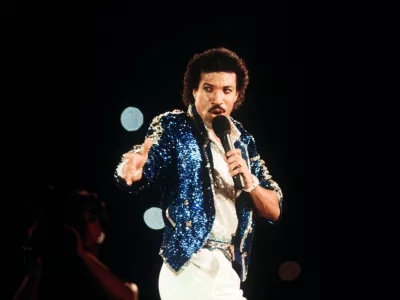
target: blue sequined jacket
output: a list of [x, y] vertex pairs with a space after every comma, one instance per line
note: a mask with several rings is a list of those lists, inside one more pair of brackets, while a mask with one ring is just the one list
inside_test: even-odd
[[[176, 110], [162, 114], [154, 118], [145, 137], [153, 138], [153, 144], [150, 149], [148, 159], [144, 167], [142, 179], [129, 186], [115, 171], [115, 178], [119, 186], [131, 193], [137, 193], [155, 183], [159, 183], [161, 187], [162, 197], [161, 203], [165, 225], [160, 250], [160, 254], [169, 268], [177, 274], [187, 266], [193, 254], [203, 247], [210, 234], [215, 216], [215, 210], [213, 198], [213, 181], [214, 174], [212, 154], [208, 135], [204, 124], [193, 105], [190, 105], [187, 112]], [[254, 209], [251, 198], [248, 193], [242, 192], [236, 202], [236, 208], [239, 225], [234, 239], [235, 259], [241, 267], [240, 277], [242, 281], [246, 280], [252, 242], [254, 234], [255, 220]], [[259, 180], [262, 187], [276, 191], [280, 200], [280, 208], [282, 213], [282, 193], [280, 187], [272, 178], [264, 163], [257, 152], [254, 139], [242, 126], [239, 122], [231, 118], [233, 123], [241, 133], [240, 139], [233, 145], [242, 150], [242, 155], [252, 172]], [[141, 145], [135, 145], [131, 151], [140, 151]]]

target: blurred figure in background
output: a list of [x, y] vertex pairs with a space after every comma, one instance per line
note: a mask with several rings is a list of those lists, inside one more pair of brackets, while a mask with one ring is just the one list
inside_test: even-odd
[[32, 246], [33, 234], [38, 235], [35, 231], [39, 223], [37, 218], [32, 225], [28, 228], [27, 232], [28, 236], [26, 241], [22, 247], [24, 254], [24, 260], [25, 274], [21, 283], [18, 289], [15, 293], [12, 299], [14, 300], [25, 299], [30, 299], [34, 300], [37, 299], [37, 289], [40, 281], [42, 270], [42, 259], [37, 248]]
[[[29, 299], [33, 300], [50, 299], [107, 299], [138, 300], [138, 287], [133, 283], [125, 281], [112, 272], [101, 260], [100, 249], [106, 237], [107, 215], [104, 202], [99, 199], [98, 194], [82, 190], [62, 195], [58, 194], [53, 201], [59, 201], [62, 206], [60, 211], [53, 209], [51, 217], [47, 218], [47, 223], [41, 226], [50, 238], [39, 246], [33, 246], [29, 253], [31, 253], [25, 277], [13, 299], [18, 300]], [[35, 222], [28, 231], [32, 233], [29, 239], [35, 241], [35, 236], [38, 226]], [[46, 248], [36, 252], [36, 247], [41, 248], [44, 243]], [[58, 250], [58, 244], [62, 249], [62, 256]], [[57, 227], [57, 231], [53, 230]]]

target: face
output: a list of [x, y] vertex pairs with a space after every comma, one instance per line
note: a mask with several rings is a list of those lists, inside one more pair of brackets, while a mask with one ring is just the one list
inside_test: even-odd
[[103, 242], [104, 237], [104, 233], [102, 228], [101, 223], [97, 215], [87, 212], [86, 212], [84, 216], [85, 216], [86, 224], [87, 228], [87, 232], [85, 240], [85, 245], [89, 247], [95, 244], [98, 244]]
[[192, 91], [195, 99], [195, 106], [197, 111], [205, 124], [208, 128], [212, 128], [212, 121], [214, 117], [221, 114], [229, 117], [233, 109], [234, 104], [238, 98], [238, 94], [236, 88], [236, 73], [216, 72], [211, 73], [202, 73], [201, 76], [198, 88]]

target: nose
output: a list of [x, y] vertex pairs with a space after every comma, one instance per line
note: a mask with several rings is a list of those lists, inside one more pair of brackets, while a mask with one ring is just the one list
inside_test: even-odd
[[223, 91], [219, 90], [215, 90], [212, 99], [211, 97], [211, 101], [212, 105], [219, 105], [223, 104], [224, 95]]

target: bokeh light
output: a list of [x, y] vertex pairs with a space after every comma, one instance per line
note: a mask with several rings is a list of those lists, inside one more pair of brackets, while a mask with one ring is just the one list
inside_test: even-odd
[[134, 107], [129, 107], [125, 108], [121, 115], [121, 123], [124, 128], [128, 131], [135, 131], [139, 129], [142, 126], [143, 122], [143, 115], [141, 111], [138, 108]]

